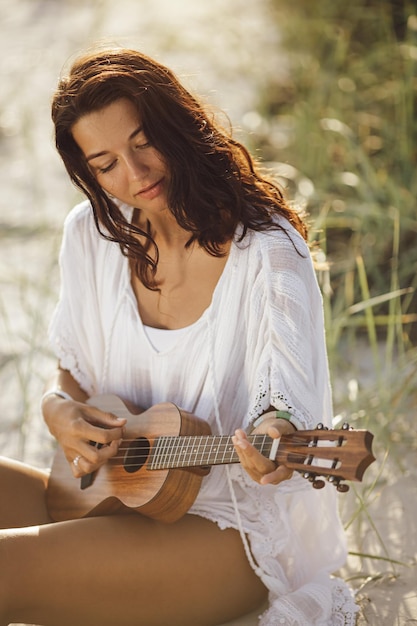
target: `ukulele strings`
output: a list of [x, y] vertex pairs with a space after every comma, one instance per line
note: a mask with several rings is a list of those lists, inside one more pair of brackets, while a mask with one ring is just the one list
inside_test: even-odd
[[[124, 439], [116, 455], [110, 458], [109, 462], [123, 464], [127, 467], [139, 465], [144, 465], [149, 457], [155, 454], [166, 455], [170, 458], [176, 460], [183, 454], [187, 454], [193, 458], [205, 455], [221, 456], [232, 455], [236, 453], [230, 436], [206, 436], [159, 436], [154, 439], [155, 443], [150, 445], [145, 452], [142, 445], [133, 445], [139, 438]], [[317, 447], [314, 441], [315, 437], [307, 437], [292, 435], [290, 440], [285, 439], [285, 452], [293, 448], [306, 448], [305, 456]], [[253, 435], [248, 440], [256, 445], [263, 445], [269, 439], [269, 435]], [[277, 458], [284, 455], [278, 448]], [[160, 439], [166, 439], [162, 444]]]
[[[224, 456], [234, 454], [235, 450], [230, 437], [218, 437], [218, 441], [212, 441], [208, 442], [206, 436], [163, 436], [155, 439], [155, 443], [150, 445], [147, 450], [143, 451], [143, 446], [139, 445], [131, 445], [130, 442], [134, 443], [137, 439], [125, 439], [119, 449], [117, 454], [109, 459], [111, 461], [120, 461], [127, 466], [143, 463], [143, 465], [150, 456], [165, 457], [175, 461], [184, 453], [190, 459], [209, 456]], [[161, 439], [166, 439], [162, 442], [157, 440]]]

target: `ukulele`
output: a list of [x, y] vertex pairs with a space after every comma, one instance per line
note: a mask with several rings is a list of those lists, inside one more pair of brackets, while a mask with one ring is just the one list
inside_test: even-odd
[[[46, 494], [49, 513], [55, 521], [91, 516], [135, 512], [163, 522], [174, 522], [186, 514], [196, 498], [203, 478], [214, 465], [238, 463], [239, 459], [233, 445], [231, 436], [212, 435], [209, 424], [170, 403], [158, 404], [145, 411], [135, 414], [115, 395], [102, 395], [91, 398], [88, 403], [102, 410], [127, 419], [124, 438], [117, 453], [94, 473], [75, 479], [62, 450], [58, 449], [53, 461]], [[273, 439], [266, 435], [251, 435], [247, 438], [261, 454], [300, 473], [319, 489], [326, 483], [318, 476], [326, 477], [341, 493], [350, 489], [342, 480], [361, 481], [365, 470], [375, 459], [372, 453], [373, 434], [368, 431], [350, 429], [346, 423], [340, 430], [328, 430], [320, 424], [316, 430], [298, 431]]]

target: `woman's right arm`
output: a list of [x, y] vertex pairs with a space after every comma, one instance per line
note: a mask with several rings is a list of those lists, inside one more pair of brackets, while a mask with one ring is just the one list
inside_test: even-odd
[[[68, 371], [58, 367], [56, 373], [51, 379], [42, 400], [42, 411], [47, 427], [62, 448], [67, 459], [71, 466], [74, 476], [78, 477], [96, 470], [111, 457], [117, 453], [120, 442], [123, 436], [123, 428], [127, 421], [87, 404], [88, 396]], [[67, 397], [63, 397], [52, 391], [63, 392]], [[78, 463], [73, 464], [76, 458]], [[99, 444], [95, 446], [92, 442]]]
[[[47, 400], [53, 396], [51, 392], [55, 390], [60, 390], [68, 394], [75, 400], [81, 402], [86, 402], [88, 398], [87, 394], [82, 389], [73, 377], [68, 370], [62, 369], [59, 365], [54, 375], [49, 381], [44, 395], [45, 399], [42, 403], [42, 410], [48, 404]], [[48, 392], [52, 395], [47, 396]], [[46, 419], [45, 412], [44, 415]]]

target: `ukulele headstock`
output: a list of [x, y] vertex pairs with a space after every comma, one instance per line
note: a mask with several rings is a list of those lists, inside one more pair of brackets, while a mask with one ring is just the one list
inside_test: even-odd
[[373, 434], [366, 430], [353, 430], [348, 424], [344, 424], [341, 429], [329, 429], [322, 424], [318, 424], [315, 430], [301, 431], [281, 437], [276, 460], [299, 473], [305, 478], [311, 482], [313, 487], [317, 489], [323, 488], [325, 484], [324, 478], [336, 487], [339, 492], [347, 492], [350, 486], [342, 481], [361, 481], [366, 468], [375, 460], [372, 449]]

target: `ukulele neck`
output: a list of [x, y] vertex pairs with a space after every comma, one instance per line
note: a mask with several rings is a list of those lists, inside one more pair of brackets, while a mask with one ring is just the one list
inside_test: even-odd
[[[239, 458], [234, 447], [231, 436], [181, 436], [177, 437], [167, 436], [161, 436], [156, 439], [150, 455], [148, 466], [150, 470], [170, 469], [202, 466], [206, 467], [226, 464], [239, 463]], [[267, 435], [253, 435], [248, 437], [251, 444], [262, 454], [268, 457], [271, 451], [273, 440]]]

